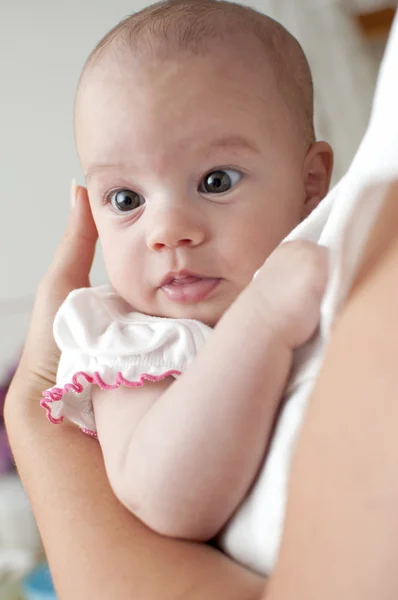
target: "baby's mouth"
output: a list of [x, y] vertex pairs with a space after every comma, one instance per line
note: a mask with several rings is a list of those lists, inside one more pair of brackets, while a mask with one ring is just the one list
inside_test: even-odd
[[196, 303], [205, 300], [219, 284], [221, 280], [217, 278], [204, 277], [199, 275], [185, 272], [175, 273], [171, 273], [164, 279], [161, 285], [161, 289], [165, 295], [170, 301], [178, 303]]
[[195, 283], [198, 281], [204, 279], [198, 276], [190, 275], [189, 276], [179, 277], [172, 278], [166, 285], [185, 285]]

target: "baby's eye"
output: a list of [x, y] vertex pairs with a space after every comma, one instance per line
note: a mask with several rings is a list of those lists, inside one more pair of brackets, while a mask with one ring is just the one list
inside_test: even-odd
[[232, 169], [223, 169], [214, 171], [206, 175], [200, 184], [199, 191], [203, 193], [214, 194], [220, 194], [229, 190], [237, 184], [242, 177], [241, 173]]
[[113, 192], [110, 196], [110, 202], [113, 207], [119, 212], [130, 212], [138, 208], [145, 203], [145, 199], [141, 195], [136, 192], [126, 189]]

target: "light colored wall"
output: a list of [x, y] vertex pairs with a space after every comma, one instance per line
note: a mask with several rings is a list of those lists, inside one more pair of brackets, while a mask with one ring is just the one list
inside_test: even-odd
[[[33, 296], [38, 282], [46, 268], [66, 222], [70, 179], [75, 175], [82, 184], [82, 176], [75, 152], [72, 127], [72, 107], [77, 80], [84, 60], [102, 35], [121, 19], [149, 3], [144, 0], [19, 0], [15, 2], [0, 0], [0, 274], [0, 376], [5, 360], [9, 361], [24, 338]], [[243, 0], [244, 2], [290, 22], [292, 30], [311, 51], [310, 42], [316, 38], [307, 35], [314, 30], [322, 39], [322, 30], [312, 26], [312, 17], [299, 13], [300, 0]], [[104, 280], [105, 275], [97, 259], [93, 278], [94, 284]], [[327, 14], [319, 24], [332, 22]], [[319, 63], [317, 46], [312, 45], [313, 52]], [[311, 2], [301, 0], [307, 8]], [[314, 0], [313, 6], [318, 7], [318, 0]], [[327, 76], [330, 86], [330, 69]]]

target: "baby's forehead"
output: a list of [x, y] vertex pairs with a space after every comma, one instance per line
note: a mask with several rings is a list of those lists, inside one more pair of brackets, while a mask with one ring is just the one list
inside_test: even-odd
[[[90, 75], [94, 72], [100, 76], [105, 74], [108, 82], [112, 80], [123, 89], [124, 83], [120, 73], [127, 77], [132, 61], [139, 64], [139, 72], [141, 76], [145, 75], [146, 68], [157, 61], [178, 60], [179, 57], [201, 57], [210, 64], [219, 61], [221, 55], [229, 57], [231, 62], [236, 61], [244, 62], [248, 72], [257, 72], [260, 80], [279, 90], [283, 102], [305, 133], [313, 131], [313, 103], [311, 75], [305, 57], [298, 42], [279, 24], [264, 15], [242, 6], [221, 1], [205, 0], [196, 0], [188, 3], [184, 0], [172, 0], [153, 5], [125, 20], [105, 36], [91, 54], [84, 68], [79, 84], [77, 98], [82, 87], [88, 89], [92, 84]], [[224, 74], [220, 65], [220, 85], [222, 85]], [[239, 78], [238, 71], [233, 77]]]
[[[79, 83], [77, 97], [81, 90], [89, 91], [100, 83], [107, 85], [116, 85], [121, 89], [127, 89], [133, 80], [139, 85], [153, 82], [155, 87], [159, 80], [166, 80], [170, 72], [178, 70], [181, 81], [203, 76], [202, 83], [207, 84], [203, 74], [206, 67], [218, 69], [219, 86], [223, 85], [226, 78], [231, 77], [231, 72], [238, 85], [243, 75], [252, 75], [253, 86], [262, 83], [277, 88], [278, 66], [273, 56], [265, 53], [261, 44], [256, 36], [250, 32], [236, 31], [235, 35], [230, 35], [225, 41], [216, 37], [199, 50], [186, 49], [182, 51], [176, 44], [176, 40], [172, 38], [141, 39], [141, 45], [126, 49], [122, 46], [112, 45], [107, 46], [95, 62], [88, 65]], [[241, 91], [242, 95], [251, 83], [250, 77], [245, 77]]]
[[[142, 106], [143, 110], [154, 103], [157, 96], [162, 96], [164, 100], [164, 110], [171, 111], [181, 98], [188, 100], [194, 116], [198, 111], [202, 114], [212, 110], [210, 103], [206, 102], [208, 96], [210, 100], [217, 92], [221, 102], [228, 104], [234, 97], [249, 104], [252, 98], [261, 99], [261, 105], [257, 104], [259, 112], [271, 108], [276, 119], [280, 101], [275, 103], [278, 93], [274, 68], [269, 60], [252, 60], [253, 48], [248, 41], [246, 46], [214, 43], [213, 47], [198, 54], [175, 52], [172, 46], [168, 54], [165, 49], [155, 53], [153, 47], [148, 54], [125, 53], [111, 49], [102, 55], [100, 60], [88, 70], [81, 84], [76, 103], [77, 108], [84, 106], [85, 114], [93, 103], [103, 102], [103, 95], [113, 98], [118, 95], [134, 100], [137, 94], [147, 99], [147, 105]], [[109, 102], [109, 110], [113, 110], [115, 103]], [[218, 93], [224, 89], [226, 93], [224, 97]], [[259, 40], [252, 39], [256, 48]]]

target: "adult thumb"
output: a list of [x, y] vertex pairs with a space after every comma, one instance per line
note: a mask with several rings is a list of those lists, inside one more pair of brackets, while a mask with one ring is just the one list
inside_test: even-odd
[[71, 196], [71, 209], [66, 230], [55, 252], [48, 274], [52, 280], [54, 277], [63, 288], [65, 284], [72, 289], [88, 286], [90, 270], [93, 262], [98, 234], [92, 215], [86, 188], [77, 185], [72, 181]]

